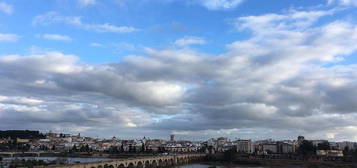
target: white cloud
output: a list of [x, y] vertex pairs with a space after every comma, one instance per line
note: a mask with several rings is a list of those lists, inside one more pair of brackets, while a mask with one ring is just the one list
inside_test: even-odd
[[78, 2], [81, 7], [85, 7], [90, 5], [94, 5], [96, 2], [96, 0], [78, 0]]
[[43, 101], [38, 99], [31, 98], [25, 97], [9, 97], [0, 95], [0, 103], [15, 104], [20, 104], [31, 105], [35, 105], [43, 103]]
[[90, 46], [95, 47], [103, 47], [104, 45], [100, 43], [94, 42], [90, 43]]
[[19, 40], [20, 38], [20, 36], [15, 34], [1, 34], [0, 32], [0, 42], [15, 42]]
[[[9, 68], [14, 70], [12, 73], [19, 75], [24, 74], [23, 78], [25, 79], [28, 77], [33, 77], [32, 75], [27, 73], [25, 75], [24, 71], [43, 72], [48, 73], [65, 74], [72, 73], [78, 71], [80, 71], [82, 67], [76, 65], [78, 58], [72, 55], [67, 55], [57, 52], [47, 52], [44, 54], [35, 54], [30, 57], [25, 57], [17, 55], [9, 55], [0, 57], [0, 64], [2, 64], [4, 68]], [[15, 72], [15, 69], [20, 70], [24, 72]], [[6, 66], [10, 64], [12, 66]], [[38, 80], [40, 79], [35, 79]]]
[[48, 12], [48, 13], [41, 15], [36, 16], [33, 20], [33, 24], [36, 25], [49, 25], [55, 23], [62, 23], [78, 27], [79, 28], [91, 31], [99, 32], [124, 33], [129, 33], [137, 31], [139, 31], [139, 29], [133, 27], [127, 26], [120, 26], [112, 25], [107, 23], [101, 24], [90, 24], [82, 22], [81, 17], [75, 16], [62, 16], [55, 12]]
[[357, 6], [357, 1], [355, 0], [328, 0], [328, 2], [327, 0], [328, 4], [334, 4], [336, 3], [340, 5], [347, 6]]
[[282, 14], [276, 14], [274, 13], [257, 16], [252, 16], [240, 17], [235, 20], [234, 24], [238, 30], [242, 30], [247, 29], [253, 31], [251, 32], [267, 35], [270, 33], [274, 33], [274, 31], [278, 31], [278, 33], [283, 33], [287, 30], [299, 30], [301, 31], [313, 25], [316, 21], [322, 17], [335, 14], [336, 10], [332, 9], [333, 10], [326, 10], [306, 11], [302, 11], [290, 10], [286, 13]]
[[13, 9], [12, 6], [4, 2], [0, 2], [0, 11], [5, 13], [8, 14], [12, 14], [13, 13]]
[[132, 51], [136, 49], [138, 47], [133, 44], [125, 42], [120, 42], [118, 43], [114, 43], [110, 45], [113, 47], [114, 47], [115, 51], [119, 53], [123, 51]]
[[42, 34], [41, 37], [45, 39], [51, 40], [62, 41], [70, 41], [73, 39], [70, 37], [65, 35], [55, 34]]
[[85, 28], [89, 30], [93, 30], [99, 32], [105, 32], [122, 33], [128, 33], [138, 31], [139, 29], [133, 27], [123, 26], [117, 26], [106, 23], [104, 24], [82, 24]]
[[186, 37], [176, 40], [174, 44], [181, 47], [186, 46], [197, 44], [202, 45], [202, 44], [206, 44], [206, 42], [203, 38], [192, 36], [186, 36]]
[[205, 7], [210, 10], [227, 10], [236, 8], [237, 6], [241, 4], [244, 0], [200, 0], [200, 3]]

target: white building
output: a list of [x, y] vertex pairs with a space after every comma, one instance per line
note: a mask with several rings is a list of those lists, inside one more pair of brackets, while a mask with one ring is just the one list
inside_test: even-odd
[[273, 143], [269, 143], [265, 144], [262, 144], [263, 150], [264, 152], [271, 153], [277, 153], [278, 151], [278, 149], [277, 144]]
[[340, 150], [344, 150], [346, 147], [350, 150], [352, 150], [357, 149], [357, 144], [354, 142], [337, 142], [338, 149]]
[[254, 152], [254, 148], [253, 144], [251, 140], [245, 140], [239, 139], [235, 141], [237, 148], [237, 152], [249, 153], [253, 153]]
[[294, 144], [284, 143], [280, 143], [279, 145], [279, 149], [280, 151], [278, 152], [285, 154], [294, 153], [295, 151], [295, 146]]

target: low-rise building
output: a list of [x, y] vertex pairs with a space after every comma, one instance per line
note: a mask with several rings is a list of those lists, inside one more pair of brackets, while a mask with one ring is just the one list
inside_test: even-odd
[[278, 142], [277, 145], [278, 149], [278, 153], [284, 154], [288, 154], [296, 152], [295, 151], [295, 144], [286, 142]]
[[276, 143], [265, 143], [267, 144], [262, 144], [263, 151], [269, 153], [267, 154], [272, 153], [278, 153], [278, 147]]
[[237, 152], [246, 153], [252, 153], [254, 152], [254, 148], [253, 144], [251, 140], [245, 140], [239, 139], [233, 142], [235, 143], [237, 148]]
[[328, 143], [328, 141], [326, 140], [311, 140], [311, 141], [314, 146], [318, 146], [319, 144]]
[[30, 141], [31, 140], [27, 139], [16, 138], [16, 142], [19, 143], [29, 143]]
[[316, 155], [320, 156], [335, 157], [343, 157], [344, 155], [343, 156], [343, 151], [341, 150], [317, 150], [316, 153]]

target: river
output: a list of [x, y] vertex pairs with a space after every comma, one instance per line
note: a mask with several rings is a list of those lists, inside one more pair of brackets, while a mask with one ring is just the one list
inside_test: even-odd
[[2, 159], [4, 160], [2, 161], [6, 162], [10, 162], [10, 161], [18, 159], [19, 160], [42, 160], [46, 162], [51, 162], [57, 160], [61, 161], [65, 163], [86, 163], [102, 161], [112, 160], [108, 158], [88, 158], [70, 157], [6, 157]]
[[[213, 167], [220, 168], [228, 168], [227, 166], [219, 166], [204, 164], [188, 164], [190, 165], [186, 165], [178, 166], [178, 168], [209, 168]], [[267, 168], [269, 167], [263, 167], [255, 166], [257, 167], [241, 166], [233, 166], [229, 168]]]
[[[75, 163], [87, 163], [94, 162], [112, 160], [109, 158], [89, 158], [69, 157], [70, 158], [63, 157], [7, 157], [3, 158], [3, 163], [8, 163], [12, 161], [17, 159], [22, 160], [42, 160], [49, 163], [54, 161], [68, 164]], [[174, 167], [177, 168], [268, 168], [270, 167], [258, 166], [243, 166], [235, 165], [230, 167], [226, 166], [211, 164], [201, 164], [197, 163], [199, 164], [192, 164], [177, 166]], [[284, 168], [301, 168], [301, 166], [277, 166], [275, 167]]]

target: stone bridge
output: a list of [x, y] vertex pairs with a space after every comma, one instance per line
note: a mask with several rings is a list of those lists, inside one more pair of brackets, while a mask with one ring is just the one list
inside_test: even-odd
[[58, 166], [58, 165], [49, 166], [47, 167], [56, 168], [155, 168], [169, 166], [184, 164], [186, 164], [190, 162], [200, 160], [202, 159], [207, 155], [203, 154], [180, 154], [176, 155], [162, 155], [143, 157], [139, 157], [124, 159], [113, 160], [90, 163], [80, 163], [76, 164], [62, 165]]

